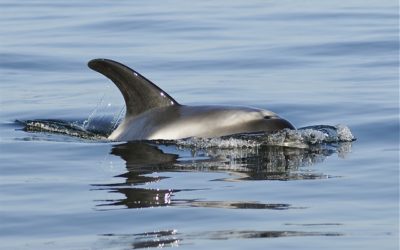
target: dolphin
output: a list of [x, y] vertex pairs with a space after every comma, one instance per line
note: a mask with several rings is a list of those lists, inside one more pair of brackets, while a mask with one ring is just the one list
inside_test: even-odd
[[270, 133], [286, 128], [291, 129], [296, 129], [290, 122], [280, 117], [271, 111], [248, 107], [207, 105], [209, 106], [193, 106], [181, 105], [168, 94], [156, 85], [134, 70], [118, 62], [107, 59], [94, 59], [88, 62], [89, 67], [109, 78], [119, 89], [123, 96], [126, 107], [126, 113], [124, 119], [119, 125], [111, 134], [108, 139], [115, 141], [154, 140], [158, 139], [169, 140], [174, 140], [192, 137], [209, 138], [245, 133], [265, 132]]

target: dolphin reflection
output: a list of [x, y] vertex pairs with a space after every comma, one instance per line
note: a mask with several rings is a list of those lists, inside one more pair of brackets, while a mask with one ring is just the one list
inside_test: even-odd
[[224, 172], [229, 173], [229, 178], [218, 179], [218, 181], [236, 181], [269, 180], [282, 181], [323, 179], [332, 177], [322, 173], [318, 173], [303, 168], [323, 161], [327, 157], [335, 153], [345, 154], [350, 148], [349, 144], [341, 144], [337, 147], [294, 148], [271, 146], [260, 146], [256, 148], [243, 148], [229, 149], [213, 148], [197, 150], [182, 147], [172, 143], [152, 141], [138, 141], [114, 145], [110, 154], [121, 157], [126, 163], [127, 172], [114, 176], [120, 181], [110, 184], [99, 184], [93, 185], [112, 193], [122, 194], [122, 199], [99, 201], [101, 204], [96, 205], [99, 209], [128, 208], [140, 208], [164, 206], [180, 206], [226, 208], [243, 209], [286, 209], [295, 208], [288, 204], [264, 204], [246, 201], [207, 201], [195, 199], [178, 199], [173, 196], [177, 193], [184, 191], [196, 191], [192, 189], [177, 189], [173, 187], [166, 189], [156, 189], [146, 188], [145, 184], [159, 182], [168, 177], [162, 175], [173, 172]]

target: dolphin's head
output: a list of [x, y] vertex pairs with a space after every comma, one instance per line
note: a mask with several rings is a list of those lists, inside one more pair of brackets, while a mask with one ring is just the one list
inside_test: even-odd
[[286, 128], [295, 130], [295, 128], [290, 122], [285, 119], [282, 118], [278, 116], [269, 117], [271, 116], [265, 116], [264, 119], [267, 126], [269, 130], [274, 131], [276, 131], [281, 130]]
[[[295, 128], [290, 122], [282, 118], [275, 113], [268, 110], [259, 109], [250, 107], [228, 107], [208, 106], [208, 113], [201, 109], [195, 109], [196, 113], [196, 117], [198, 121], [205, 121], [207, 117], [207, 127], [203, 129], [204, 134], [196, 137], [215, 137], [223, 135], [228, 135], [246, 133], [259, 133], [257, 132], [273, 133], [283, 129], [290, 129], [294, 130]], [[193, 109], [189, 107], [183, 107], [189, 109]], [[200, 125], [200, 122], [195, 123]]]
[[277, 115], [264, 115], [262, 124], [263, 123], [267, 131], [267, 132], [271, 132], [276, 131], [287, 128], [290, 129], [297, 129], [287, 120], [282, 118]]
[[263, 131], [270, 132], [278, 131], [286, 128], [289, 129], [296, 129], [290, 122], [274, 113], [270, 111], [266, 110], [261, 110], [259, 115], [260, 115], [261, 120], [260, 122], [264, 128]]

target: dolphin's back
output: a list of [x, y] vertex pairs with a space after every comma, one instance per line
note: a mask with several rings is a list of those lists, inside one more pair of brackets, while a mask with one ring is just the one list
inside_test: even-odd
[[207, 138], [223, 136], [241, 133], [262, 132], [273, 132], [285, 128], [294, 128], [290, 123], [270, 111], [246, 107], [218, 106], [192, 106], [180, 105], [153, 109], [149, 112], [146, 112], [130, 119], [125, 119], [115, 131], [110, 135], [109, 139], [118, 141], [141, 140], [167, 139], [172, 140], [190, 137], [198, 137]]
[[261, 132], [273, 132], [285, 128], [294, 129], [294, 126], [271, 111], [242, 107], [210, 106], [198, 106], [196, 107], [181, 105], [175, 101], [172, 97], [153, 83], [132, 69], [120, 63], [107, 59], [93, 59], [87, 65], [92, 69], [104, 75], [113, 81], [123, 95], [126, 106], [126, 113], [125, 118], [117, 128], [108, 138], [112, 140], [123, 141], [150, 139], [177, 139], [191, 137], [216, 137], [240, 133]]

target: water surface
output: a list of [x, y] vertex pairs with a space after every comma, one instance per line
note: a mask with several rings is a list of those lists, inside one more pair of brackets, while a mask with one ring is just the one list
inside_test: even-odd
[[[225, 249], [295, 248], [306, 249], [399, 249], [399, 60], [398, 3], [394, 1], [309, 1], [305, 2], [279, 1], [221, 1], [189, 3], [177, 0], [139, 3], [100, 1], [5, 1], [0, 2], [0, 102], [0, 225], [1, 249], [128, 249], [165, 247]], [[348, 144], [325, 144], [317, 149], [271, 146], [249, 147], [197, 147], [163, 142], [108, 142], [55, 133], [26, 130], [22, 121], [54, 120], [72, 124], [86, 124], [100, 134], [109, 131], [123, 108], [123, 100], [116, 87], [108, 80], [87, 68], [86, 62], [94, 58], [108, 58], [125, 63], [153, 81], [182, 104], [219, 104], [252, 106], [271, 110], [290, 120], [296, 127], [345, 124], [358, 140]]]

